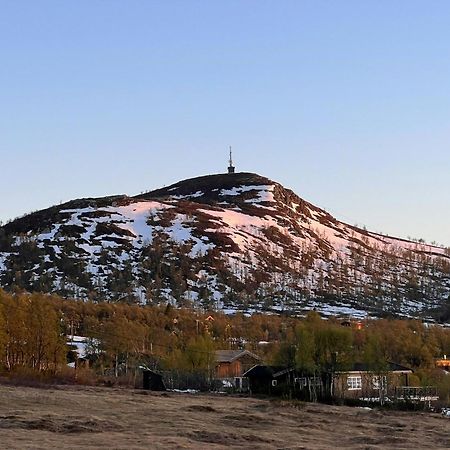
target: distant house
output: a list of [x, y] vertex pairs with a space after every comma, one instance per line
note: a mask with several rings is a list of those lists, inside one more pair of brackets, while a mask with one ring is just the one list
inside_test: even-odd
[[246, 350], [218, 350], [215, 352], [216, 366], [216, 378], [223, 378], [242, 377], [246, 371], [255, 365], [261, 362], [261, 359], [256, 355]]
[[437, 359], [436, 362], [436, 367], [439, 368], [440, 368], [448, 372], [450, 371], [450, 358], [447, 358], [447, 355], [443, 355], [445, 356], [441, 359]]
[[375, 370], [366, 364], [362, 363], [354, 363], [349, 370], [335, 371], [333, 379], [332, 392], [333, 396], [341, 398], [368, 399], [374, 399], [393, 398], [398, 397], [399, 389], [409, 387], [409, 377], [413, 372], [411, 369], [392, 362], [387, 362], [385, 367]]
[[216, 350], [215, 355], [216, 364], [215, 371], [215, 378], [222, 380], [227, 382], [226, 386], [243, 389], [243, 382], [242, 378], [245, 372], [257, 364], [261, 362], [261, 359], [256, 355], [246, 350]]
[[249, 385], [249, 389], [252, 394], [276, 395], [287, 395], [305, 399], [306, 400], [314, 400], [321, 396], [323, 389], [323, 381], [321, 377], [303, 373], [291, 367], [260, 365], [256, 365], [243, 374], [244, 377], [248, 378]]
[[339, 398], [373, 401], [383, 401], [387, 398], [405, 400], [421, 400], [425, 395], [427, 399], [433, 394], [420, 392], [418, 388], [410, 387], [409, 378], [413, 371], [409, 368], [390, 362], [381, 370], [375, 371], [365, 364], [361, 363], [355, 363], [348, 370], [328, 371], [314, 374], [302, 372], [291, 367], [256, 365], [242, 375], [249, 379], [249, 391], [254, 394], [277, 395], [286, 395], [311, 401], [320, 399]]
[[[89, 361], [87, 353], [88, 339], [87, 337], [81, 336], [71, 335], [73, 336], [67, 336], [66, 345], [67, 343], [68, 351], [67, 358], [69, 366], [74, 368], [83, 366], [88, 367], [89, 365]], [[95, 343], [95, 339], [91, 341]]]

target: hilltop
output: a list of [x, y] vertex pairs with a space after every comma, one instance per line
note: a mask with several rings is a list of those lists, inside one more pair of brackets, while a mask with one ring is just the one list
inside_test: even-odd
[[20, 288], [31, 291], [54, 292], [64, 296], [100, 300], [199, 306], [233, 312], [252, 312], [257, 311], [299, 313], [312, 309], [328, 314], [422, 317], [447, 319], [449, 307], [450, 285], [450, 250], [378, 234], [341, 222], [322, 209], [311, 204], [277, 182], [253, 173], [236, 173], [204, 176], [181, 181], [170, 186], [132, 197], [123, 195], [75, 200], [24, 216], [0, 227], [0, 285], [8, 290]]

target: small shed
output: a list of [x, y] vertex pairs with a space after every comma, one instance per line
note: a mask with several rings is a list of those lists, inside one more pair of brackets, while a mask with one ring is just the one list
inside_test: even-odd
[[249, 378], [249, 384], [250, 392], [255, 394], [278, 395], [287, 389], [294, 385], [295, 373], [295, 369], [293, 368], [276, 366], [256, 365], [244, 373], [244, 377]]
[[317, 374], [301, 372], [292, 367], [278, 366], [256, 365], [246, 372], [243, 376], [248, 378], [250, 392], [254, 394], [259, 394], [280, 396], [284, 395], [310, 401], [315, 401], [324, 395], [324, 388], [327, 381]]
[[158, 391], [165, 391], [166, 387], [162, 378], [162, 375], [147, 369], [143, 371], [143, 389], [147, 390]]

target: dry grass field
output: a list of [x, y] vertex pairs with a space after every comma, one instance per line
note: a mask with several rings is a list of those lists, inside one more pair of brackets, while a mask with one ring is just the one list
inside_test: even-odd
[[342, 448], [353, 449], [409, 448], [414, 449], [438, 449], [450, 448], [450, 420], [436, 414], [409, 412], [397, 412], [301, 403], [292, 404], [282, 401], [199, 394], [155, 393], [121, 389], [82, 387], [62, 387], [47, 389], [23, 387], [0, 386], [0, 447], [7, 449], [47, 449], [51, 448], [116, 449], [318, 449]]

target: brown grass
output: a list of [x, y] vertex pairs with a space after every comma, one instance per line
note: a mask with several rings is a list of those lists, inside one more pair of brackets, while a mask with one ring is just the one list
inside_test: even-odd
[[2, 448], [18, 449], [71, 448], [95, 449], [99, 448], [120, 449], [317, 449], [344, 448], [352, 449], [429, 448], [450, 448], [450, 420], [437, 414], [370, 410], [356, 408], [210, 395], [196, 395], [169, 393], [154, 393], [121, 389], [67, 386], [43, 390], [29, 387], [0, 386], [0, 440]]

